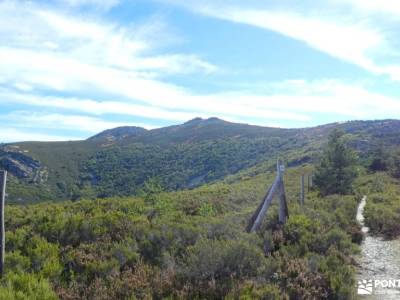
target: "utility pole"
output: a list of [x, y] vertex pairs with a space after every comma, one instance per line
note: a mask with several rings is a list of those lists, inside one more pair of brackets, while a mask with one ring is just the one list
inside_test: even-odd
[[0, 207], [0, 238], [1, 242], [0, 261], [0, 276], [3, 276], [4, 272], [4, 268], [5, 248], [5, 232], [4, 215], [5, 203], [6, 189], [7, 171], [0, 171], [0, 202], [1, 200]]

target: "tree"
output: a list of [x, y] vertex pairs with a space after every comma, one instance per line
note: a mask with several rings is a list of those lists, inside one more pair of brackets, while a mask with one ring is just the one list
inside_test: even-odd
[[396, 178], [400, 178], [400, 152], [393, 152], [391, 155], [390, 159], [389, 170], [391, 175]]
[[372, 151], [371, 156], [371, 161], [369, 167], [370, 170], [375, 172], [376, 171], [387, 171], [389, 167], [389, 155], [387, 151], [385, 149], [383, 144], [380, 144]]
[[336, 129], [330, 134], [328, 144], [324, 150], [322, 158], [316, 171], [314, 184], [319, 188], [321, 195], [338, 194], [347, 194], [352, 192], [352, 184], [357, 175], [357, 171], [355, 167], [356, 161], [356, 155], [346, 144], [343, 131]]
[[140, 195], [144, 198], [147, 203], [152, 204], [154, 205], [157, 199], [157, 197], [160, 193], [164, 192], [164, 189], [162, 185], [161, 180], [159, 177], [152, 177], [145, 182], [143, 187], [139, 194]]

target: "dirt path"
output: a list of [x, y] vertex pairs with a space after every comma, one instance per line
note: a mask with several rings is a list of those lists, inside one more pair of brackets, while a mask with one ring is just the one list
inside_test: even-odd
[[357, 260], [360, 265], [357, 276], [357, 281], [365, 281], [362, 283], [372, 283], [372, 291], [373, 295], [359, 295], [359, 299], [400, 299], [400, 282], [396, 282], [396, 287], [385, 287], [380, 285], [389, 284], [388, 280], [400, 280], [400, 239], [387, 241], [379, 237], [373, 236], [369, 234], [369, 228], [364, 225], [364, 218], [363, 213], [367, 198], [365, 195], [358, 206], [357, 215], [357, 220], [362, 226], [362, 230], [366, 236], [361, 246], [361, 253]]

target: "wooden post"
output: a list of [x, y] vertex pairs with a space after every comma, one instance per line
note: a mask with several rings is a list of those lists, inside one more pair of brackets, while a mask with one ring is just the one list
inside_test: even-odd
[[5, 246], [5, 232], [4, 217], [5, 199], [6, 191], [6, 187], [7, 171], [0, 171], [0, 202], [1, 200], [0, 207], [0, 238], [1, 242], [0, 261], [0, 276], [3, 276], [4, 272], [4, 268]]
[[279, 206], [279, 221], [281, 224], [285, 224], [287, 219], [289, 216], [288, 209], [285, 192], [283, 181], [282, 177], [279, 186], [279, 201], [280, 199]]
[[286, 200], [285, 191], [283, 182], [283, 178], [284, 166], [280, 164], [279, 160], [278, 162], [277, 167], [277, 175], [279, 182], [279, 221], [281, 224], [285, 224], [288, 216], [288, 210]]
[[279, 159], [277, 162], [277, 175], [272, 185], [268, 190], [266, 195], [251, 218], [248, 224], [247, 229], [248, 232], [253, 232], [257, 230], [261, 224], [263, 219], [266, 214], [275, 194], [278, 193], [279, 195], [279, 222], [282, 224], [286, 223], [287, 218], [289, 217], [287, 204], [286, 199], [284, 186], [283, 179], [284, 166], [280, 164]]
[[304, 189], [304, 174], [301, 175], [300, 186], [300, 204], [303, 205], [304, 205], [305, 192]]
[[254, 218], [255, 219], [253, 225], [252, 223], [249, 231], [252, 232], [256, 231], [259, 227], [262, 221], [262, 220], [266, 213], [273, 199], [273, 197], [275, 193], [279, 183], [278, 177], [277, 176], [274, 182], [268, 192], [259, 208], [256, 212], [257, 216], [256, 214]]

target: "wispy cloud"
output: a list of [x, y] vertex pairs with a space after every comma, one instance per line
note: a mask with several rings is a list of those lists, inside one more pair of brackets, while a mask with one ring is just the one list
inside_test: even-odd
[[292, 38], [300, 40], [305, 42], [312, 47], [333, 56], [358, 65], [366, 69], [374, 71], [376, 67], [372, 61], [367, 57], [367, 53], [378, 47], [383, 41], [382, 35], [377, 31], [362, 24], [341, 24], [337, 22], [302, 15], [295, 13], [267, 11], [245, 10], [241, 10], [231, 9], [217, 16], [248, 24], [275, 31]]
[[330, 0], [334, 4], [346, 4], [361, 11], [365, 13], [374, 14], [382, 14], [396, 17], [400, 17], [400, 2], [396, 0], [383, 0], [379, 1], [373, 0]]
[[34, 141], [58, 141], [75, 140], [79, 140], [82, 138], [72, 136], [60, 135], [55, 135], [42, 133], [38, 133], [37, 130], [23, 130], [12, 127], [3, 127], [1, 133], [0, 139], [0, 143], [7, 142]]
[[[244, 119], [251, 119], [252, 123], [261, 125], [284, 120], [307, 122], [311, 121], [313, 114], [334, 114], [351, 119], [369, 118], [400, 117], [400, 99], [371, 92], [360, 84], [352, 84], [344, 83], [338, 80], [318, 80], [314, 81], [300, 80], [295, 81], [290, 80], [277, 83], [270, 83], [270, 94], [251, 94], [238, 91], [225, 92], [203, 95], [195, 95], [187, 93], [183, 95], [178, 93], [169, 98], [164, 98], [165, 103], [157, 107], [128, 103], [74, 98], [42, 97], [26, 93], [22, 95], [4, 91], [0, 91], [0, 103], [19, 103], [27, 105], [62, 109], [68, 111], [96, 115], [116, 114], [137, 116], [181, 122], [199, 116], [203, 117], [218, 116], [233, 121], [239, 121]], [[175, 109], [167, 109], [166, 106], [173, 106]]]
[[36, 106], [46, 108], [53, 108], [67, 112], [78, 112], [87, 114], [100, 116], [108, 114], [143, 117], [154, 119], [174, 121], [184, 121], [199, 116], [194, 113], [174, 111], [145, 105], [114, 101], [102, 101], [82, 98], [47, 96], [42, 96], [24, 93], [24, 94], [1, 90], [0, 93], [0, 103], [17, 103], [32, 106]]
[[0, 116], [1, 121], [7, 122], [8, 126], [12, 125], [16, 128], [20, 128], [31, 129], [32, 125], [36, 128], [40, 129], [57, 130], [57, 129], [82, 132], [84, 135], [88, 133], [97, 133], [104, 130], [121, 126], [136, 126], [143, 127], [147, 129], [152, 129], [157, 126], [133, 122], [124, 122], [106, 121], [98, 118], [82, 115], [76, 115], [52, 113], [34, 112], [34, 113], [26, 111], [15, 111], [4, 115]]
[[[162, 42], [168, 34], [163, 24], [156, 20], [151, 22], [126, 27], [111, 23], [102, 22], [85, 18], [72, 17], [44, 7], [39, 7], [32, 4], [25, 4], [14, 2], [6, 1], [0, 4], [0, 45], [4, 47], [2, 55], [2, 62], [6, 61], [9, 54], [12, 59], [27, 55], [31, 58], [36, 58], [42, 61], [47, 57], [50, 64], [56, 60], [68, 63], [76, 62], [80, 65], [95, 66], [119, 69], [131, 72], [147, 72], [152, 71], [158, 74], [174, 72], [178, 73], [197, 72], [216, 72], [217, 67], [192, 54], [157, 55], [153, 56], [146, 55], [155, 45], [154, 36], [158, 36], [157, 43]], [[6, 50], [20, 50], [13, 55]]]
[[102, 9], [109, 9], [119, 4], [121, 0], [59, 0], [59, 2], [75, 7], [84, 7], [89, 6]]
[[[110, 115], [131, 116], [173, 123], [181, 122], [198, 116], [205, 117], [217, 116], [232, 121], [239, 121], [262, 125], [269, 124], [281, 124], [286, 121], [298, 124], [313, 124], [314, 114], [334, 114], [341, 118], [363, 118], [400, 117], [400, 99], [379, 94], [356, 82], [327, 79], [313, 80], [305, 78], [264, 83], [264, 90], [253, 89], [251, 84], [245, 89], [220, 90], [211, 92], [200, 92], [171, 79], [176, 75], [203, 76], [219, 74], [222, 68], [194, 52], [158, 51], [173, 38], [166, 23], [158, 19], [140, 23], [120, 24], [97, 18], [89, 14], [83, 17], [58, 8], [32, 2], [6, 1], [0, 2], [0, 105], [8, 106], [17, 105], [26, 111], [31, 109], [30, 114], [17, 109], [12, 113], [3, 113], [0, 117], [14, 123], [14, 129], [10, 128], [3, 136], [10, 139], [13, 131], [18, 138], [35, 139], [41, 137], [46, 140], [59, 138], [55, 136], [28, 136], [33, 129], [24, 128], [22, 123], [31, 123], [38, 128], [74, 129], [91, 133], [126, 124], [141, 126], [145, 123], [105, 121]], [[400, 65], [392, 62], [380, 63], [380, 55], [396, 52], [392, 45], [391, 32], [374, 23], [374, 19], [362, 18], [358, 15], [340, 15], [341, 7], [348, 5], [361, 6], [356, 0], [329, 0], [329, 7], [340, 7], [338, 11], [330, 12], [326, 9], [320, 11], [306, 0], [310, 9], [284, 8], [281, 4], [270, 8], [258, 1], [188, 1], [172, 0], [173, 4], [182, 5], [198, 13], [212, 17], [272, 31], [307, 44], [312, 48], [360, 67], [372, 74], [386, 74], [400, 81]], [[100, 1], [72, 1], [68, 5], [77, 6], [97, 5]], [[375, 10], [374, 5], [370, 4], [364, 9]], [[118, 1], [109, 1], [109, 8]]]
[[[223, 98], [215, 94], [197, 94], [186, 88], [159, 79], [163, 74], [197, 72], [211, 73], [219, 69], [215, 66], [191, 54], [175, 54], [148, 56], [140, 55], [145, 50], [153, 49], [151, 43], [143, 33], [154, 29], [138, 29], [140, 38], [123, 27], [68, 17], [54, 12], [33, 7], [25, 12], [25, 20], [35, 24], [35, 31], [30, 35], [25, 26], [11, 32], [4, 32], [4, 37], [8, 39], [7, 46], [0, 47], [0, 83], [6, 86], [13, 86], [21, 91], [8, 92], [2, 95], [2, 101], [13, 101], [38, 106], [49, 106], [67, 109], [78, 109], [87, 113], [102, 114], [111, 113], [180, 121], [186, 120], [196, 116], [211, 116], [216, 115], [233, 120], [243, 117], [268, 118], [307, 121], [309, 117], [303, 114], [276, 109], [272, 110], [265, 107], [252, 107], [245, 103], [235, 103], [235, 99]], [[75, 97], [57, 97], [39, 94], [43, 90], [61, 93], [75, 93]], [[84, 95], [99, 95], [103, 99], [113, 98], [117, 100], [88, 100]], [[9, 4], [7, 14], [3, 11], [4, 18], [12, 23], [12, 19], [7, 16], [15, 7]], [[21, 36], [24, 42], [20, 44]], [[25, 36], [29, 36], [26, 42]]]
[[322, 7], [319, 2], [305, 2], [303, 6], [285, 6], [284, 2], [274, 6], [270, 5], [266, 2], [255, 9], [251, 2], [223, 1], [195, 1], [165, 0], [166, 2], [181, 6], [198, 13], [212, 17], [253, 26], [276, 32], [291, 38], [304, 42], [311, 47], [339, 59], [356, 65], [372, 73], [379, 75], [388, 75], [395, 80], [400, 80], [400, 65], [394, 65], [390, 63], [383, 63], [380, 59], [384, 54], [389, 55], [395, 51], [391, 42], [397, 35], [399, 24], [395, 26], [391, 24], [396, 30], [391, 31], [382, 19], [366, 18], [364, 14], [357, 14], [355, 10], [349, 11], [339, 5], [345, 3], [370, 11], [397, 14], [400, 10], [398, 1], [385, 0], [381, 2], [370, 0], [331, 0]]

